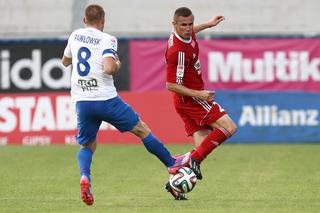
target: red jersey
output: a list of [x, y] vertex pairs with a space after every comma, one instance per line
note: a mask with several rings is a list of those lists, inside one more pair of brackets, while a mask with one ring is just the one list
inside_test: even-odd
[[[190, 89], [197, 90], [204, 90], [204, 84], [202, 79], [201, 68], [199, 58], [199, 48], [195, 36], [194, 31], [190, 40], [185, 40], [173, 32], [170, 36], [166, 52], [167, 74], [167, 83], [174, 83], [182, 85]], [[191, 136], [200, 129], [207, 128], [214, 122], [226, 113], [220, 106], [218, 103], [210, 101], [205, 101], [198, 98], [180, 95], [173, 93], [175, 109], [185, 123], [185, 128], [187, 135]]]
[[190, 40], [186, 40], [182, 38], [173, 31], [169, 38], [165, 58], [166, 56], [167, 70], [167, 82], [180, 84], [190, 89], [199, 90], [204, 90], [204, 84], [202, 79], [201, 68], [199, 58], [199, 48], [196, 39], [194, 31]]

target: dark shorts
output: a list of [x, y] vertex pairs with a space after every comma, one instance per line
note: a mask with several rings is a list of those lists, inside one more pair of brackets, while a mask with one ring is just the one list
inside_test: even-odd
[[118, 96], [109, 100], [101, 101], [78, 101], [76, 104], [78, 133], [76, 137], [78, 143], [82, 145], [90, 143], [96, 139], [97, 133], [103, 120], [117, 128], [120, 132], [131, 131], [138, 122], [139, 118], [136, 112], [132, 108], [131, 106], [126, 103]]

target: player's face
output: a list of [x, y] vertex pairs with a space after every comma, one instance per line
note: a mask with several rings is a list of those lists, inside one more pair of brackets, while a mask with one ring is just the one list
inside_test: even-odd
[[190, 38], [192, 34], [194, 22], [194, 17], [195, 16], [191, 15], [187, 17], [180, 16], [176, 17], [177, 18], [173, 21], [173, 25], [176, 33], [183, 38], [187, 40], [190, 39]]

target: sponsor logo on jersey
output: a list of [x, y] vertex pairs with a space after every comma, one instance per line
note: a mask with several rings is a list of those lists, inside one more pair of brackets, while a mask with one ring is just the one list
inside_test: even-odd
[[83, 91], [87, 91], [98, 90], [98, 84], [96, 79], [92, 79], [88, 80], [78, 79], [78, 85], [80, 85]]

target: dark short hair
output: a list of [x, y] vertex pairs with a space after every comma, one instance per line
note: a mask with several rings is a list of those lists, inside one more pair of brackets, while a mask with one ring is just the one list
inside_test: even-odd
[[184, 17], [188, 17], [193, 14], [192, 13], [192, 12], [189, 8], [185, 7], [181, 7], [177, 9], [176, 10], [174, 14], [174, 19], [180, 16]]
[[88, 6], [87, 6], [85, 10], [85, 16], [88, 23], [93, 24], [98, 22], [102, 19], [104, 19], [105, 15], [104, 9], [99, 5], [93, 4]]

